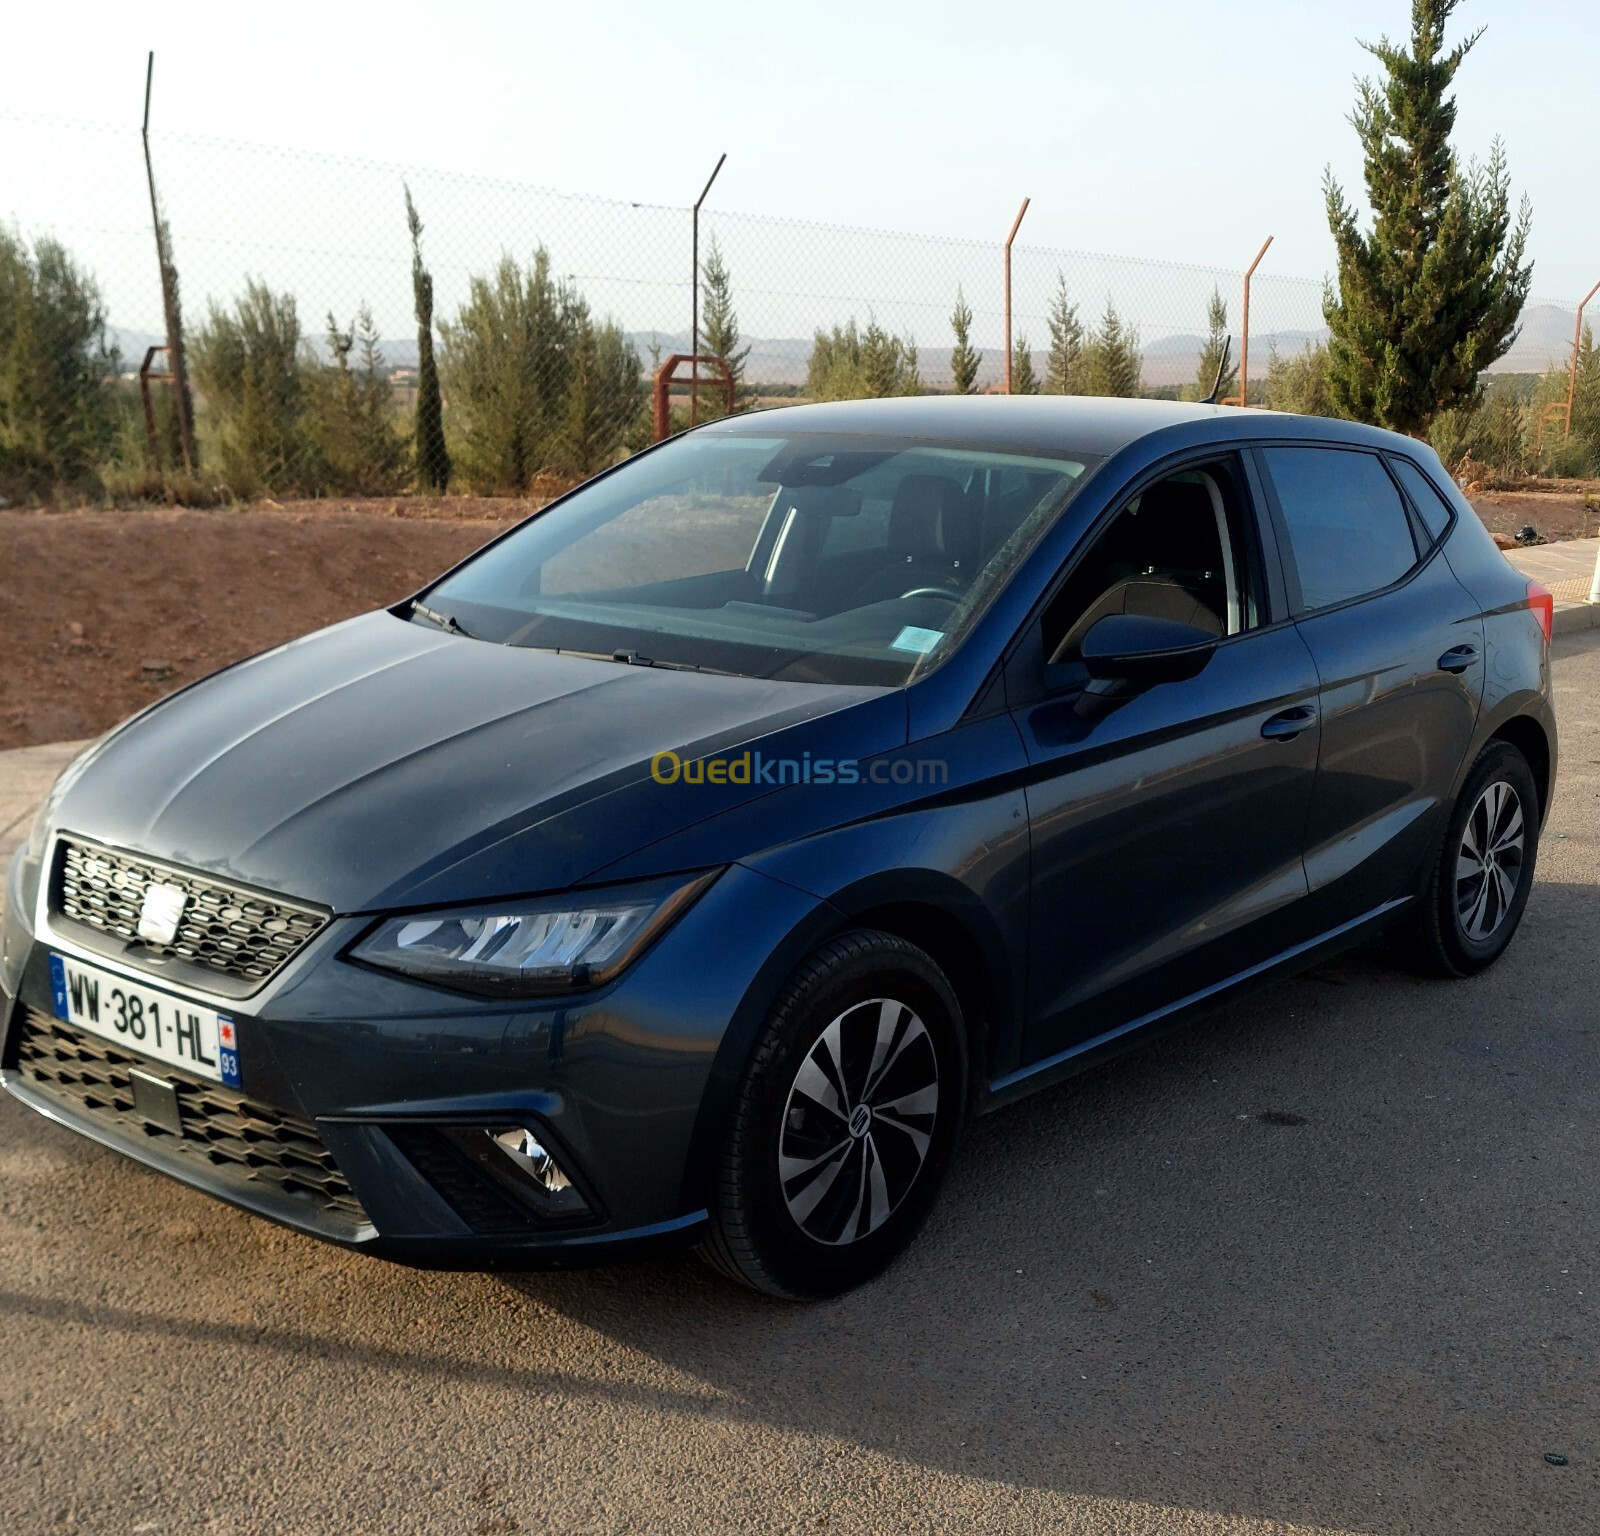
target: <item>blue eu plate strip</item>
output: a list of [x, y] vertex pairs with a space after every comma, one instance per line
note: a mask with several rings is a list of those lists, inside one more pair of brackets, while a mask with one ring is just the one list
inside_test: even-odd
[[67, 988], [63, 959], [58, 955], [50, 954], [48, 958], [52, 984], [54, 1014], [63, 1021], [69, 1020]]

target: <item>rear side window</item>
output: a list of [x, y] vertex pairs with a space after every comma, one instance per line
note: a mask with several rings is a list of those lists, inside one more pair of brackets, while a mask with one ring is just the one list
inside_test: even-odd
[[1385, 588], [1406, 574], [1418, 560], [1409, 517], [1396, 485], [1376, 455], [1362, 451], [1300, 447], [1275, 447], [1262, 450], [1282, 514], [1304, 609], [1324, 608]]
[[1449, 506], [1432, 482], [1417, 466], [1402, 458], [1392, 458], [1390, 462], [1433, 540], [1439, 539], [1447, 527], [1452, 514]]

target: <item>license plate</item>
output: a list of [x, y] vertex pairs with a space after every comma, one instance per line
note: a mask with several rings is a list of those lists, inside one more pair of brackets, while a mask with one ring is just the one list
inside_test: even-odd
[[100, 1036], [132, 1052], [190, 1073], [235, 1087], [241, 1086], [235, 1024], [232, 1017], [61, 955], [49, 955], [56, 1016], [62, 1021]]

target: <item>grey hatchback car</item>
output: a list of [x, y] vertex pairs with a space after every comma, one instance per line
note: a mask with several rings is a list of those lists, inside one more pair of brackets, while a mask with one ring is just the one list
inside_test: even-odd
[[1065, 1076], [1219, 999], [1385, 930], [1425, 970], [1465, 976], [1501, 954], [1527, 902], [1555, 770], [1547, 594], [1514, 572], [1426, 446], [1353, 424], [1171, 403], [1036, 398], [914, 399], [813, 405], [735, 417], [677, 437], [584, 484], [408, 599], [238, 664], [159, 703], [103, 739], [61, 779], [10, 871], [0, 963], [0, 1079], [27, 1105], [178, 1179], [315, 1236], [417, 1265], [559, 1265], [686, 1242], [744, 1283], [790, 1298], [833, 1294], [875, 1273], [911, 1240], [938, 1191], [965, 1118]]

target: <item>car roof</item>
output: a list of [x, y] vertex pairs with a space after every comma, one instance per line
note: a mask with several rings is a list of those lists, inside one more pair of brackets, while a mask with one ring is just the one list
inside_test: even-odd
[[1176, 428], [1205, 429], [1181, 434], [1187, 438], [1311, 437], [1391, 448], [1417, 445], [1392, 433], [1346, 421], [1262, 410], [1161, 400], [1073, 396], [934, 395], [831, 402], [761, 409], [719, 421], [700, 430], [762, 436], [778, 432], [854, 433], [956, 441], [975, 446], [1037, 450], [1045, 444], [1105, 458], [1139, 439]]

